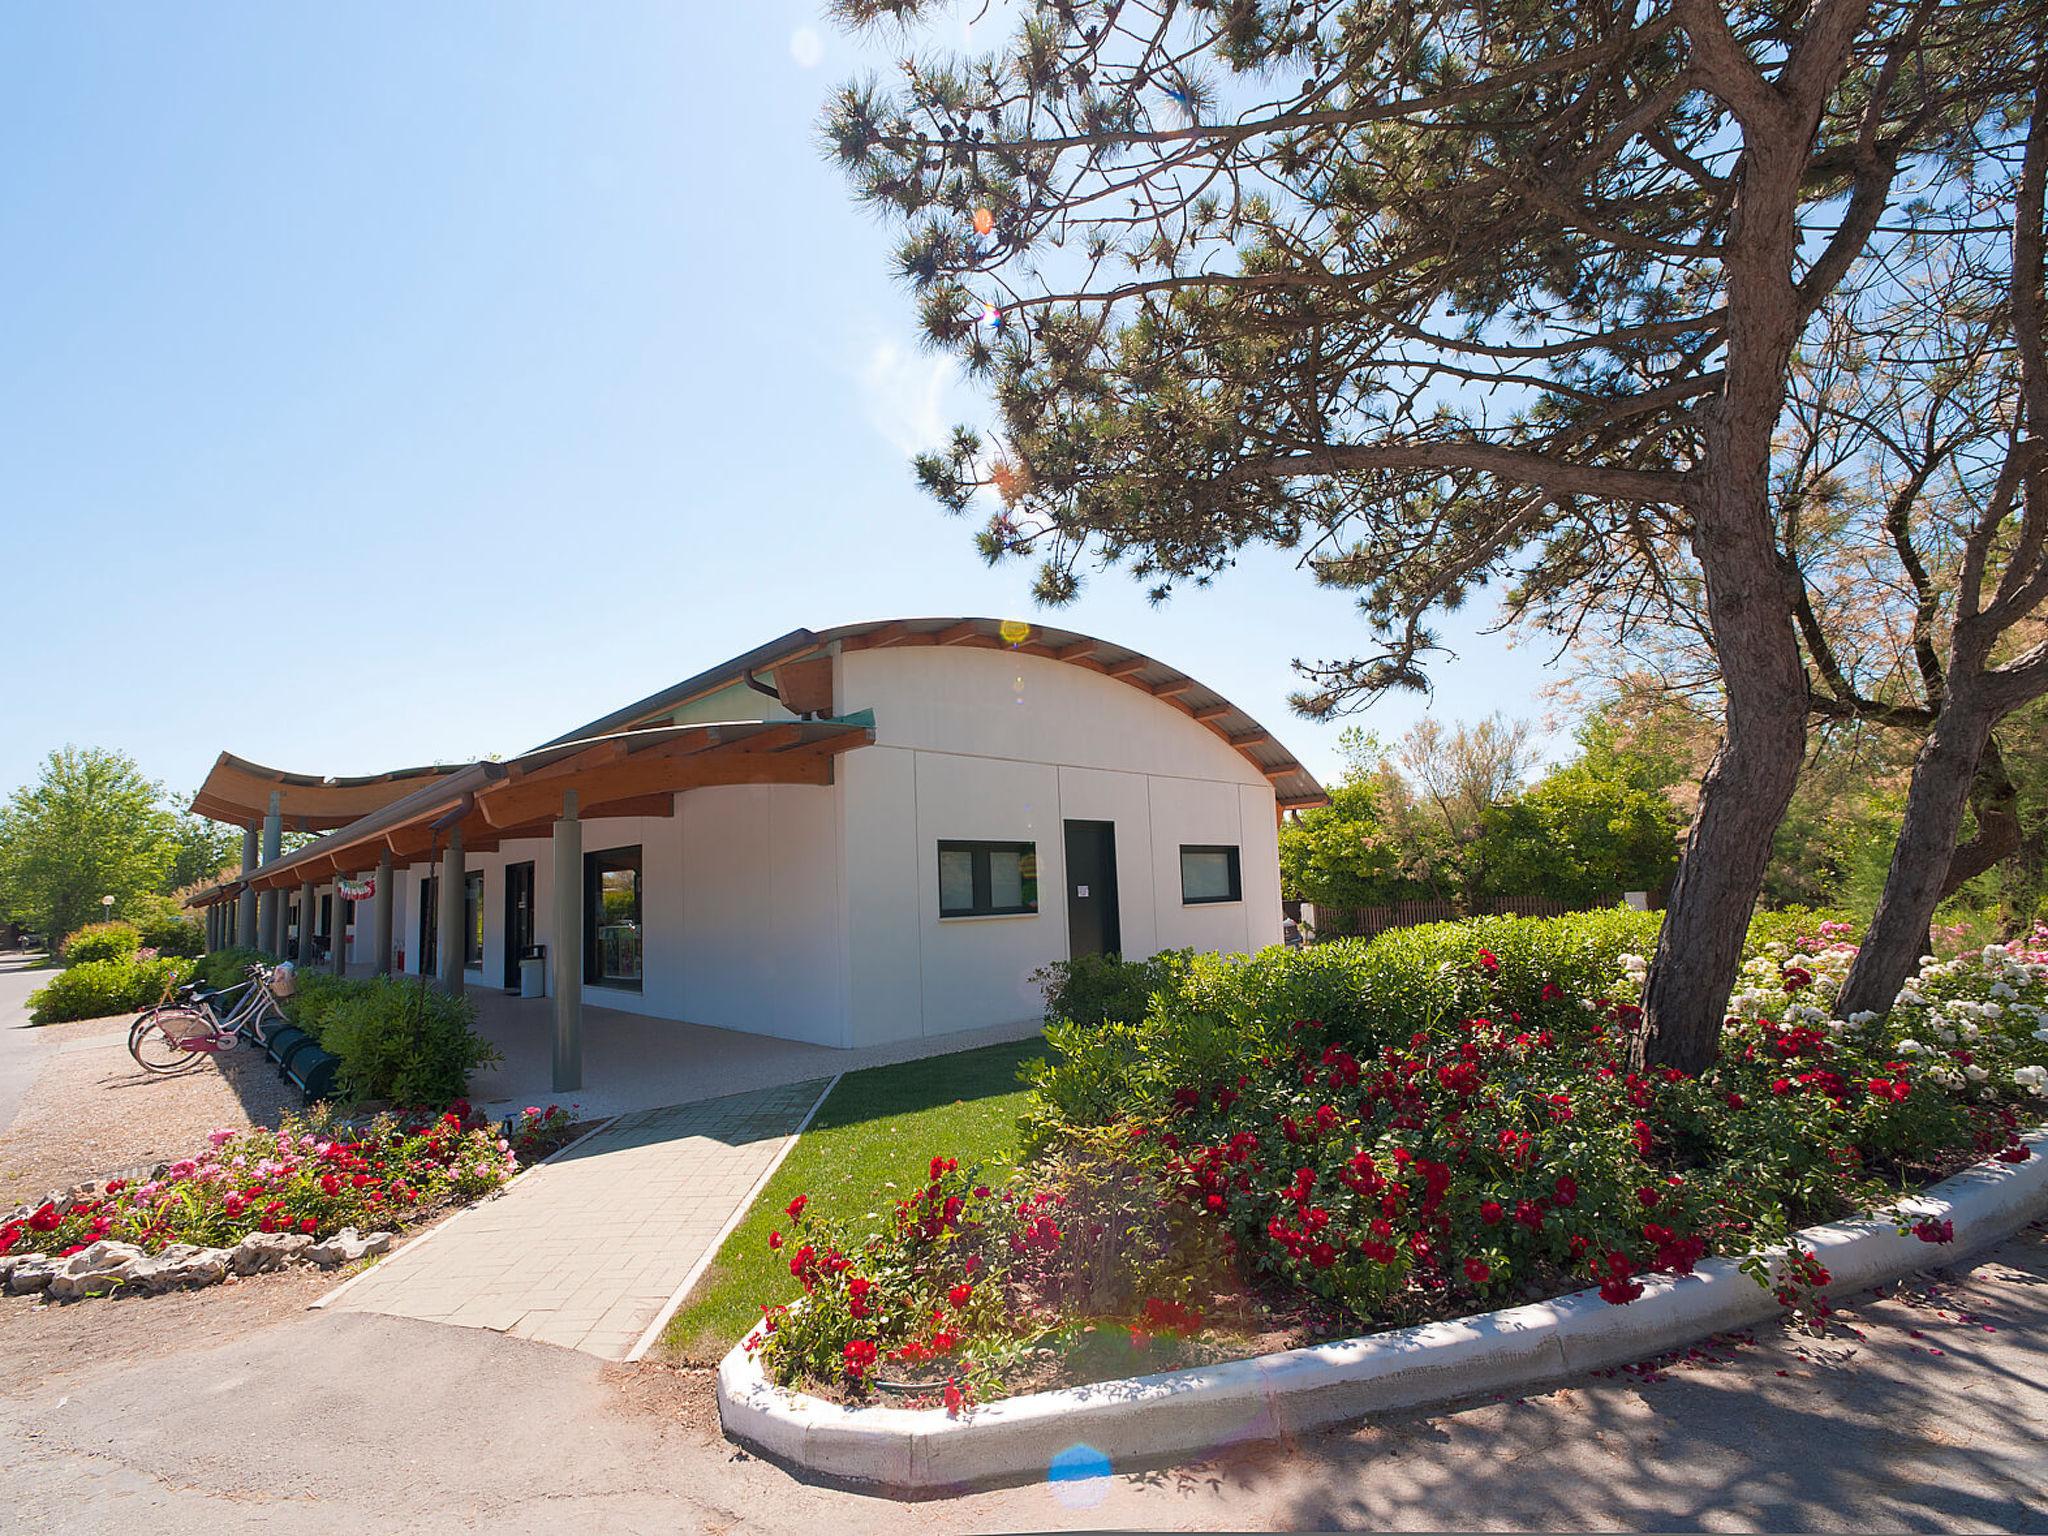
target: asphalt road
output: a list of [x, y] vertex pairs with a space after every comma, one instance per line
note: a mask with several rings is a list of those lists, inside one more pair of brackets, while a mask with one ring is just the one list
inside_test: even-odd
[[1384, 1421], [1283, 1446], [1221, 1450], [1210, 1460], [1061, 1486], [1038, 1483], [909, 1506], [808, 1485], [718, 1438], [704, 1376], [622, 1366], [528, 1342], [399, 1318], [303, 1312], [318, 1277], [268, 1277], [221, 1293], [45, 1308], [0, 1301], [0, 1503], [15, 1530], [178, 1533], [414, 1531], [770, 1532], [975, 1531], [1064, 1528], [1743, 1530], [2048, 1530], [2048, 1469], [2039, 1428], [2048, 1418], [2048, 1243], [2036, 1228], [1958, 1277], [1851, 1304], [1837, 1333], [1818, 1342], [1776, 1327], [1647, 1374], [1608, 1373], [1533, 1398]]
[[42, 967], [42, 957], [9, 952], [0, 955], [0, 1131], [6, 1130], [14, 1120], [22, 1100], [34, 1082], [49, 1044], [36, 1028], [28, 1024], [27, 997], [56, 973]]

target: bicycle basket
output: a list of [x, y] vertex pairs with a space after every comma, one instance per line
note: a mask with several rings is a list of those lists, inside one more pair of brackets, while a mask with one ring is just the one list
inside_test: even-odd
[[268, 981], [268, 987], [273, 996], [280, 998], [287, 998], [293, 996], [296, 990], [295, 967], [290, 961], [282, 961], [272, 971]]

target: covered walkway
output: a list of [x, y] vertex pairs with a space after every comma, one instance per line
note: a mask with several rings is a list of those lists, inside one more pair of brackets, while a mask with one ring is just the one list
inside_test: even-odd
[[586, 1089], [558, 1094], [551, 1087], [554, 1018], [550, 1002], [473, 988], [467, 994], [477, 1005], [479, 1030], [502, 1052], [502, 1064], [471, 1075], [471, 1101], [497, 1118], [529, 1105], [575, 1102], [582, 1118], [684, 1104], [1032, 1036], [1041, 1028], [1036, 1021], [897, 1041], [873, 1047], [843, 1049], [588, 1006], [582, 1015]]

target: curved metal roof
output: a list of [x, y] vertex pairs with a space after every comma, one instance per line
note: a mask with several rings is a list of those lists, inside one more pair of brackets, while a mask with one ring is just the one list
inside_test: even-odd
[[1133, 648], [1055, 626], [981, 617], [925, 617], [846, 624], [821, 631], [798, 629], [558, 737], [545, 746], [635, 728], [702, 697], [743, 680], [748, 671], [762, 671], [837, 644], [842, 650], [937, 645], [1005, 649], [1047, 658], [1109, 675], [1187, 714], [1235, 748], [1273, 784], [1281, 808], [1325, 803], [1325, 791], [1309, 771], [1256, 719], [1186, 673]]

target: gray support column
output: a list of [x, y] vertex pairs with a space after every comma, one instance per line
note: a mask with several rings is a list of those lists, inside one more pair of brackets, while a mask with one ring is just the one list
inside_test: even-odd
[[450, 829], [440, 872], [438, 928], [438, 970], [443, 989], [453, 996], [464, 992], [464, 959], [466, 948], [466, 931], [464, 926], [465, 860], [460, 830], [459, 826]]
[[[261, 894], [259, 924], [260, 928], [259, 947], [273, 958], [281, 958], [283, 953], [283, 918], [284, 896], [281, 890], [266, 890]], [[281, 856], [281, 793], [272, 790], [264, 823], [262, 862], [266, 867]]]
[[318, 906], [316, 886], [309, 880], [301, 883], [299, 908], [300, 912], [299, 929], [295, 959], [300, 967], [310, 967], [314, 959], [314, 940]]
[[[252, 946], [256, 943], [257, 913], [257, 894], [245, 885], [237, 898], [235, 942], [242, 946]], [[253, 823], [244, 828], [241, 873], [245, 882], [256, 870], [258, 863], [258, 829]]]
[[555, 1031], [552, 1087], [558, 1093], [582, 1088], [581, 1002], [584, 910], [582, 838], [576, 791], [565, 792], [562, 816], [553, 823], [553, 921], [548, 943], [548, 963]]
[[349, 965], [349, 938], [348, 903], [342, 893], [341, 882], [344, 877], [337, 871], [331, 909], [330, 962], [333, 975], [346, 978]]
[[387, 845], [378, 862], [371, 925], [372, 975], [388, 975], [392, 967], [394, 898], [393, 886], [395, 877], [391, 855]]

